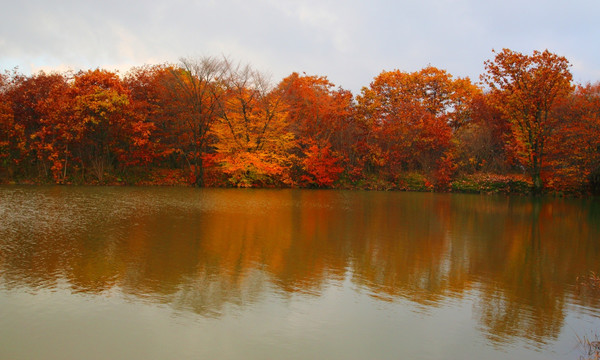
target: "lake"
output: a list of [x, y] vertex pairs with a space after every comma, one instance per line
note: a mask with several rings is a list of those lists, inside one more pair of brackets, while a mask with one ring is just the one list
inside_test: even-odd
[[521, 197], [392, 192], [106, 187], [36, 187], [0, 186], [0, 359], [578, 359], [583, 351], [578, 341], [600, 335], [600, 291], [580, 283], [592, 272], [600, 273], [600, 201], [591, 199], [536, 199]]

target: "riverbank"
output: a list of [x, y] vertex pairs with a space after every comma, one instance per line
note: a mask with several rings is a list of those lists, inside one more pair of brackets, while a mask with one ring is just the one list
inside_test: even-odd
[[[525, 175], [519, 174], [506, 175], [486, 173], [478, 173], [459, 176], [443, 188], [434, 186], [424, 175], [414, 172], [406, 174], [395, 181], [387, 181], [374, 177], [370, 178], [366, 177], [358, 181], [351, 181], [347, 179], [342, 179], [329, 187], [323, 187], [323, 189], [356, 190], [394, 191], [453, 193], [482, 194], [530, 195], [532, 191], [532, 182]], [[102, 182], [96, 181], [67, 181], [58, 185], [124, 186], [163, 186], [186, 187], [193, 186], [193, 180], [184, 170], [157, 169], [148, 174], [136, 173], [128, 176], [116, 177], [106, 176]], [[0, 184], [9, 185], [47, 185], [56, 183], [51, 181], [35, 180], [28, 179], [17, 181], [4, 179]], [[560, 197], [564, 196], [583, 197], [591, 195], [582, 192], [574, 191], [558, 191], [547, 187], [545, 194]], [[227, 188], [236, 187], [210, 176], [206, 180], [206, 187], [217, 188]], [[288, 186], [259, 186], [259, 188], [311, 188], [306, 186], [296, 185]]]

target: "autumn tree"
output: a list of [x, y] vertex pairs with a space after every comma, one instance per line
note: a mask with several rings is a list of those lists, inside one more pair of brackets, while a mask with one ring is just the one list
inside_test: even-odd
[[212, 127], [218, 119], [218, 115], [221, 110], [220, 102], [223, 91], [223, 79], [227, 66], [227, 60], [222, 60], [210, 57], [204, 57], [199, 59], [181, 59], [179, 66], [172, 68], [165, 84], [167, 93], [172, 100], [164, 103], [178, 123], [171, 128], [179, 128], [177, 142], [173, 145], [177, 147], [177, 152], [183, 156], [192, 175], [194, 184], [200, 187], [204, 185], [204, 167], [203, 160], [209, 149], [211, 132]]
[[294, 73], [281, 81], [277, 89], [282, 92], [289, 118], [290, 130], [297, 137], [301, 169], [296, 176], [302, 179], [302, 183], [307, 186], [330, 187], [337, 180], [344, 169], [342, 165], [353, 159], [353, 151], [356, 129], [353, 122], [354, 108], [352, 93], [341, 88], [337, 89], [326, 77], [302, 75]]
[[127, 150], [122, 144], [131, 124], [128, 110], [129, 102], [128, 93], [117, 74], [104, 70], [95, 70], [77, 73], [70, 89], [72, 100], [71, 106], [69, 110], [72, 117], [72, 130], [75, 130], [74, 135], [77, 149], [75, 153], [80, 160], [83, 170], [87, 169], [99, 182], [103, 182], [106, 171], [113, 170]]
[[185, 168], [189, 168], [189, 162], [185, 151], [188, 147], [188, 138], [189, 128], [179, 115], [182, 111], [181, 101], [173, 95], [174, 87], [173, 73], [177, 72], [176, 68], [169, 64], [161, 64], [157, 65], [147, 65], [131, 69], [123, 80], [130, 94], [132, 112], [149, 123], [151, 127], [146, 154], [152, 162], [151, 174], [145, 174], [151, 178], [156, 171], [171, 177], [177, 173], [181, 174]]
[[569, 63], [566, 58], [559, 56], [548, 51], [534, 51], [532, 55], [526, 55], [507, 49], [497, 53], [494, 59], [485, 62], [486, 74], [482, 75], [482, 80], [489, 86], [493, 96], [494, 105], [501, 111], [510, 124], [512, 139], [517, 155], [525, 166], [532, 180], [534, 193], [538, 194], [542, 192], [543, 184], [541, 175], [546, 154], [546, 147], [548, 139], [552, 137], [556, 128], [556, 117], [552, 115], [555, 107], [560, 100], [568, 95], [572, 89], [571, 81], [572, 76], [569, 70]]
[[50, 73], [39, 72], [30, 76], [13, 73], [5, 87], [4, 95], [6, 103], [11, 109], [7, 109], [9, 116], [4, 118], [8, 131], [8, 145], [10, 161], [9, 166], [18, 165], [9, 171], [31, 179], [36, 178], [46, 179], [52, 174], [56, 159], [48, 143], [52, 139], [42, 139], [39, 135], [52, 130], [51, 119], [57, 111], [51, 104], [62, 104], [68, 89], [68, 74]]
[[480, 93], [473, 97], [471, 102], [470, 119], [462, 126], [454, 131], [454, 136], [458, 143], [457, 156], [459, 171], [463, 173], [485, 172], [498, 174], [510, 171], [514, 162], [511, 152], [505, 148], [506, 139], [510, 132], [508, 123], [499, 111], [492, 104], [488, 93]]
[[149, 145], [149, 136], [152, 126], [130, 108], [129, 93], [116, 73], [98, 69], [91, 71], [82, 71], [74, 75], [73, 79], [51, 89], [44, 100], [39, 102], [35, 109], [44, 116], [39, 120], [38, 129], [30, 136], [32, 140], [31, 147], [35, 152], [40, 162], [44, 165], [48, 161], [53, 180], [58, 183], [62, 183], [73, 180], [85, 182], [92, 181], [103, 183], [106, 175], [124, 174], [129, 167], [147, 163], [151, 159], [146, 155]]
[[447, 185], [450, 175], [455, 167], [451, 150], [452, 127], [458, 128], [469, 119], [469, 103], [473, 95], [480, 91], [466, 79], [454, 79], [446, 72], [430, 66], [414, 73], [409, 73], [398, 71], [385, 71], [378, 75], [368, 88], [364, 88], [358, 98], [358, 110], [363, 129], [363, 144], [365, 164], [369, 170], [384, 169], [395, 181], [402, 171], [419, 170], [434, 176], [442, 187]]
[[213, 135], [218, 139], [215, 146], [223, 172], [228, 176], [231, 184], [239, 187], [291, 185], [290, 170], [292, 163], [293, 148], [295, 145], [294, 136], [289, 130], [288, 120], [281, 94], [273, 90], [271, 85], [264, 75], [248, 66], [237, 65], [227, 62], [227, 75], [224, 80], [225, 92], [219, 104], [219, 120], [215, 125]]
[[548, 158], [547, 162], [550, 166], [553, 186], [556, 190], [574, 191], [578, 192], [590, 190], [595, 193], [600, 193], [600, 83], [595, 84], [579, 85], [570, 96], [559, 104], [558, 109], [554, 111], [554, 115], [558, 120], [556, 131], [548, 143]]
[[7, 95], [7, 91], [10, 85], [10, 78], [8, 74], [0, 74], [0, 176], [5, 169], [9, 177], [13, 177], [15, 171], [15, 167], [19, 165], [20, 160], [20, 153], [24, 152], [23, 146], [24, 138], [23, 127], [15, 122], [12, 105]]
[[45, 167], [49, 166], [53, 181], [57, 183], [64, 183], [66, 180], [69, 166], [73, 166], [73, 149], [81, 139], [81, 128], [77, 126], [72, 112], [73, 102], [71, 87], [72, 83], [66, 82], [59, 86], [54, 86], [50, 91], [46, 99], [38, 104], [38, 110], [43, 116], [40, 121], [41, 128], [31, 135], [31, 149], [35, 151], [39, 162]]
[[[437, 118], [441, 118], [454, 128], [458, 128], [470, 119], [470, 103], [474, 95], [479, 93], [480, 89], [467, 78], [455, 78], [444, 70], [432, 66], [428, 66], [417, 72], [409, 73], [397, 70], [393, 71], [384, 71], [374, 79], [369, 88], [363, 88], [361, 98], [368, 102], [370, 106], [378, 107], [379, 114], [385, 117], [393, 117], [404, 108], [418, 104], [426, 111]], [[368, 99], [375, 96], [379, 99]]]

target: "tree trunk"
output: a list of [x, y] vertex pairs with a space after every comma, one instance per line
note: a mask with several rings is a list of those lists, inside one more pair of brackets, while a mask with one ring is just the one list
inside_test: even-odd
[[532, 190], [534, 195], [541, 195], [543, 187], [543, 184], [539, 170], [540, 169], [534, 169], [534, 173], [532, 175], [533, 188]]
[[204, 173], [203, 160], [201, 156], [197, 158], [195, 172], [196, 177], [195, 182], [195, 187], [204, 187]]
[[531, 178], [532, 176], [533, 187], [532, 191], [534, 195], [541, 195], [543, 187], [543, 183], [541, 177], [541, 157], [534, 153], [532, 157]]

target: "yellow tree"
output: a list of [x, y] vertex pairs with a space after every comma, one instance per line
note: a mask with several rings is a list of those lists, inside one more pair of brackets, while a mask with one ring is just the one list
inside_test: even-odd
[[226, 90], [220, 102], [219, 120], [215, 125], [212, 134], [218, 139], [215, 145], [217, 153], [217, 160], [220, 164], [223, 172], [229, 177], [229, 181], [233, 186], [243, 187], [284, 185], [291, 185], [290, 169], [292, 165], [292, 150], [295, 145], [294, 136], [289, 130], [289, 125], [281, 94], [273, 90], [262, 74], [247, 66], [237, 66], [227, 63], [227, 75], [223, 83]]
[[526, 55], [507, 49], [497, 53], [494, 59], [485, 62], [487, 73], [482, 76], [482, 80], [490, 87], [494, 104], [503, 114], [509, 122], [512, 135], [512, 144], [517, 150], [517, 155], [526, 167], [532, 179], [534, 193], [538, 194], [542, 192], [543, 185], [541, 174], [546, 154], [546, 145], [549, 138], [553, 136], [556, 125], [556, 119], [553, 115], [553, 111], [558, 102], [572, 91], [572, 75], [569, 70], [570, 64], [566, 58], [547, 51], [534, 51], [532, 55]]
[[[129, 122], [129, 94], [117, 74], [104, 70], [95, 70], [77, 73], [70, 88], [71, 103], [68, 113], [64, 117], [72, 116], [71, 124], [63, 122], [65, 143], [65, 155], [69, 152], [68, 144], [73, 142], [78, 151], [73, 150], [81, 160], [81, 165], [89, 169], [95, 178], [102, 183], [104, 179], [105, 172], [111, 169], [118, 161], [118, 145]], [[66, 158], [64, 166], [66, 172]]]

